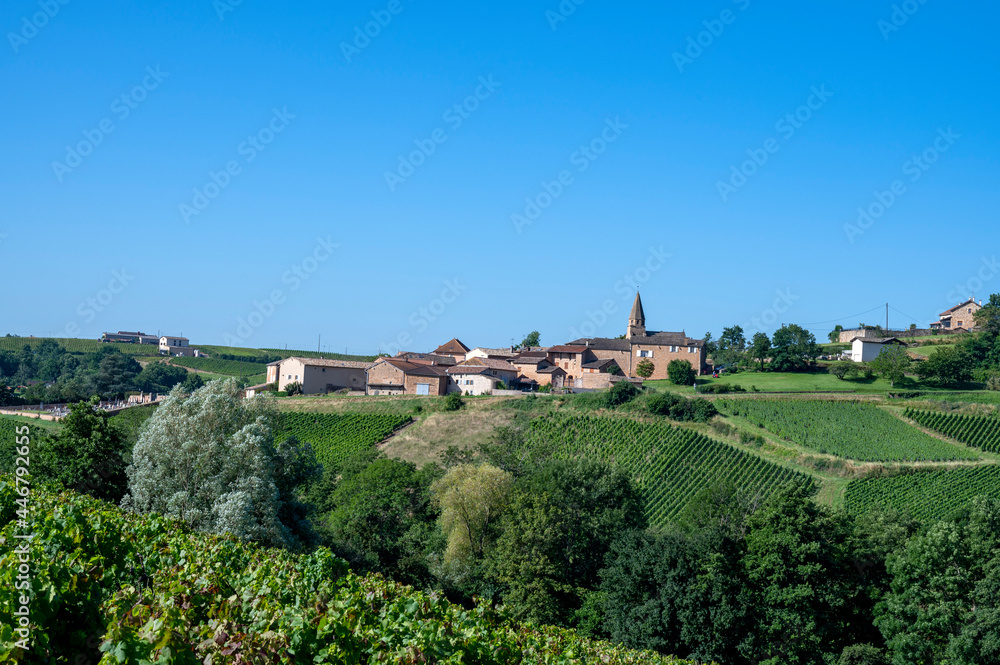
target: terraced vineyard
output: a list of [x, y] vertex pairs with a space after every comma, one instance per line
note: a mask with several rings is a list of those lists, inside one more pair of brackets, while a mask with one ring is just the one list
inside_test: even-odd
[[397, 429], [410, 422], [411, 418], [406, 416], [379, 414], [325, 414], [303, 413], [281, 413], [280, 429], [275, 432], [275, 440], [279, 442], [290, 436], [294, 436], [301, 441], [306, 441], [312, 444], [319, 461], [325, 465], [331, 464], [337, 466], [345, 459], [355, 453], [375, 445], [388, 437]]
[[650, 524], [663, 525], [676, 517], [698, 491], [721, 481], [731, 481], [743, 488], [768, 494], [778, 485], [788, 480], [808, 477], [690, 430], [671, 426], [661, 422], [643, 422], [624, 418], [557, 416], [534, 419], [526, 432], [526, 451], [533, 457], [569, 458], [583, 456], [618, 464], [633, 476], [645, 496]]
[[957, 440], [968, 445], [976, 447], [988, 452], [1000, 452], [1000, 417], [994, 416], [977, 416], [918, 410], [907, 408], [904, 415], [926, 427]]
[[985, 495], [1000, 499], [1000, 465], [972, 466], [894, 476], [859, 480], [849, 484], [845, 496], [845, 507], [850, 512], [858, 514], [869, 512], [878, 505], [909, 512], [914, 518], [923, 521], [931, 521], [944, 518], [954, 511], [967, 505], [972, 498], [979, 495]]
[[779, 436], [820, 452], [861, 461], [946, 461], [979, 459], [975, 452], [942, 441], [908, 425], [881, 408], [869, 403], [838, 401], [804, 400], [741, 399], [717, 401], [716, 406], [725, 413], [741, 417]]
[[[80, 354], [96, 352], [105, 346], [110, 346], [124, 354], [134, 356], [155, 356], [159, 355], [158, 345], [144, 345], [128, 343], [105, 343], [95, 339], [59, 338], [52, 338], [70, 353]], [[0, 337], [0, 351], [19, 352], [26, 345], [33, 347], [39, 346], [45, 338], [17, 337]]]
[[171, 364], [228, 376], [241, 376], [245, 377], [266, 374], [267, 365], [258, 363], [195, 357], [177, 357], [171, 359]]

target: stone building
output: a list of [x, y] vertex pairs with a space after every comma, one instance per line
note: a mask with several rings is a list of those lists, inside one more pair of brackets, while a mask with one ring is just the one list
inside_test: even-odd
[[367, 369], [367, 395], [446, 395], [448, 386], [448, 379], [446, 366], [412, 362], [399, 358], [383, 358]]
[[[653, 363], [654, 370], [649, 380], [666, 379], [668, 363], [676, 359], [688, 361], [699, 376], [707, 370], [707, 360], [704, 340], [690, 338], [683, 332], [650, 331], [646, 329], [646, 320], [640, 296], [637, 293], [630, 315], [624, 338], [619, 339], [599, 338], [580, 338], [560, 347], [560, 357], [552, 362], [577, 362], [581, 368], [592, 359], [601, 360], [613, 360], [625, 375], [633, 378], [638, 377], [636, 366], [645, 359]], [[568, 370], [567, 385], [573, 385], [569, 378], [577, 376]], [[572, 354], [574, 358], [564, 358], [562, 354]], [[576, 351], [583, 346], [584, 353]]]
[[366, 370], [374, 364], [367, 362], [295, 357], [290, 357], [267, 365], [266, 383], [277, 383], [277, 390], [285, 390], [290, 383], [301, 383], [303, 394], [321, 394], [345, 389], [362, 392], [366, 391]]

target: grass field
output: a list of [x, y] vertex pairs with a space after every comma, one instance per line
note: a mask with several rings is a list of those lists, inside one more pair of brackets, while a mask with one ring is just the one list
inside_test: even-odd
[[983, 495], [1000, 499], [1000, 465], [990, 464], [981, 466], [946, 469], [885, 477], [871, 478], [855, 481], [848, 485], [845, 497], [845, 507], [850, 512], [858, 514], [869, 512], [879, 505], [905, 512], [922, 521], [942, 519], [967, 505], [976, 496]]
[[973, 460], [978, 458], [977, 453], [931, 436], [909, 425], [874, 404], [844, 401], [759, 399], [718, 400], [715, 406], [725, 413], [744, 418], [753, 424], [764, 428], [778, 436], [819, 452], [855, 460], [876, 462]]
[[171, 364], [227, 376], [249, 376], [266, 375], [266, 364], [230, 360], [221, 360], [212, 358], [192, 357], [178, 357], [171, 359]]

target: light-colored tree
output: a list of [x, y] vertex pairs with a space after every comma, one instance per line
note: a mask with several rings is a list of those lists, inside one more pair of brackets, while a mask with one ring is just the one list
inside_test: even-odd
[[447, 546], [443, 559], [445, 566], [462, 567], [481, 558], [495, 535], [500, 516], [508, 502], [513, 480], [512, 475], [496, 467], [486, 464], [478, 466], [463, 463], [451, 469], [431, 486], [435, 501], [441, 509], [440, 526], [447, 540]]
[[282, 502], [275, 475], [276, 450], [272, 432], [278, 417], [277, 407], [271, 398], [260, 396], [243, 400], [236, 380], [216, 380], [187, 397], [176, 387], [143, 428], [133, 452], [133, 463], [128, 467], [129, 493], [122, 501], [123, 508], [140, 513], [154, 512], [183, 520], [199, 531], [221, 534], [229, 533], [245, 540], [271, 545], [288, 544], [290, 532], [278, 517]]

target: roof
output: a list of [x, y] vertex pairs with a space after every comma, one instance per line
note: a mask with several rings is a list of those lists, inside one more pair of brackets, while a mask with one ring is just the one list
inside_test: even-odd
[[581, 368], [590, 369], [603, 369], [608, 366], [613, 364], [617, 365], [617, 362], [612, 358], [608, 358], [606, 359], [600, 359], [583, 364]]
[[456, 338], [453, 339], [438, 347], [433, 353], [436, 354], [452, 354], [459, 355], [467, 353], [470, 349], [459, 340]]
[[959, 304], [941, 313], [939, 316], [943, 317], [951, 314], [964, 307], [974, 305], [978, 308], [982, 307], [976, 302], [974, 298], [970, 298], [969, 300]]
[[188, 338], [180, 336], [168, 335], [162, 335], [161, 334], [160, 339], [168, 338], [173, 339], [186, 341], [190, 341]]
[[490, 371], [490, 368], [483, 366], [472, 366], [460, 364], [449, 368], [445, 371], [450, 375], [469, 374], [483, 374]]
[[537, 373], [544, 374], [552, 374], [559, 373], [566, 374], [565, 370], [557, 366], [553, 365], [548, 367], [539, 369]]
[[300, 362], [306, 366], [314, 366], [340, 368], [367, 369], [376, 363], [363, 361], [351, 361], [331, 359], [296, 357], [290, 357], [276, 363], [268, 363], [271, 364], [277, 364], [289, 360], [294, 360]]
[[636, 320], [644, 322], [645, 318], [640, 296], [637, 290], [634, 303], [630, 315], [630, 320]]
[[569, 345], [583, 345], [595, 350], [630, 351], [632, 346], [639, 345], [684, 346], [704, 347], [704, 340], [688, 338], [684, 332], [649, 332], [644, 336], [638, 336], [631, 339], [586, 338], [570, 341]]
[[582, 338], [568, 343], [571, 345], [583, 345], [594, 350], [630, 351], [632, 343], [626, 339], [594, 338]]
[[859, 336], [852, 338], [851, 342], [860, 340], [862, 342], [882, 344], [891, 343], [897, 343], [906, 346], [906, 343], [898, 338], [894, 337], [883, 338], [863, 337]]
[[496, 370], [502, 370], [517, 373], [517, 368], [507, 361], [496, 359], [475, 357], [459, 363], [456, 367], [463, 367], [476, 366], [485, 367]]
[[[421, 376], [442, 377], [446, 376], [446, 368], [436, 365], [430, 365], [414, 363], [398, 358], [386, 358], [379, 362], [387, 363], [409, 375]], [[372, 366], [379, 364], [375, 362]]]
[[514, 357], [518, 353], [508, 348], [492, 348], [478, 347], [471, 351], [480, 351], [485, 353], [490, 356]]
[[566, 353], [573, 354], [586, 352], [588, 348], [586, 345], [574, 344], [569, 345], [559, 345], [551, 347], [547, 349], [547, 353]]
[[444, 365], [454, 365], [456, 361], [455, 357], [444, 355], [440, 355], [428, 353], [408, 352], [399, 352], [395, 357], [413, 360], [422, 360], [429, 361], [435, 364]]
[[515, 358], [510, 361], [512, 364], [519, 365], [533, 365], [537, 366], [538, 364], [547, 362], [547, 358], [544, 356], [539, 357], [537, 356], [531, 356], [523, 355]]

